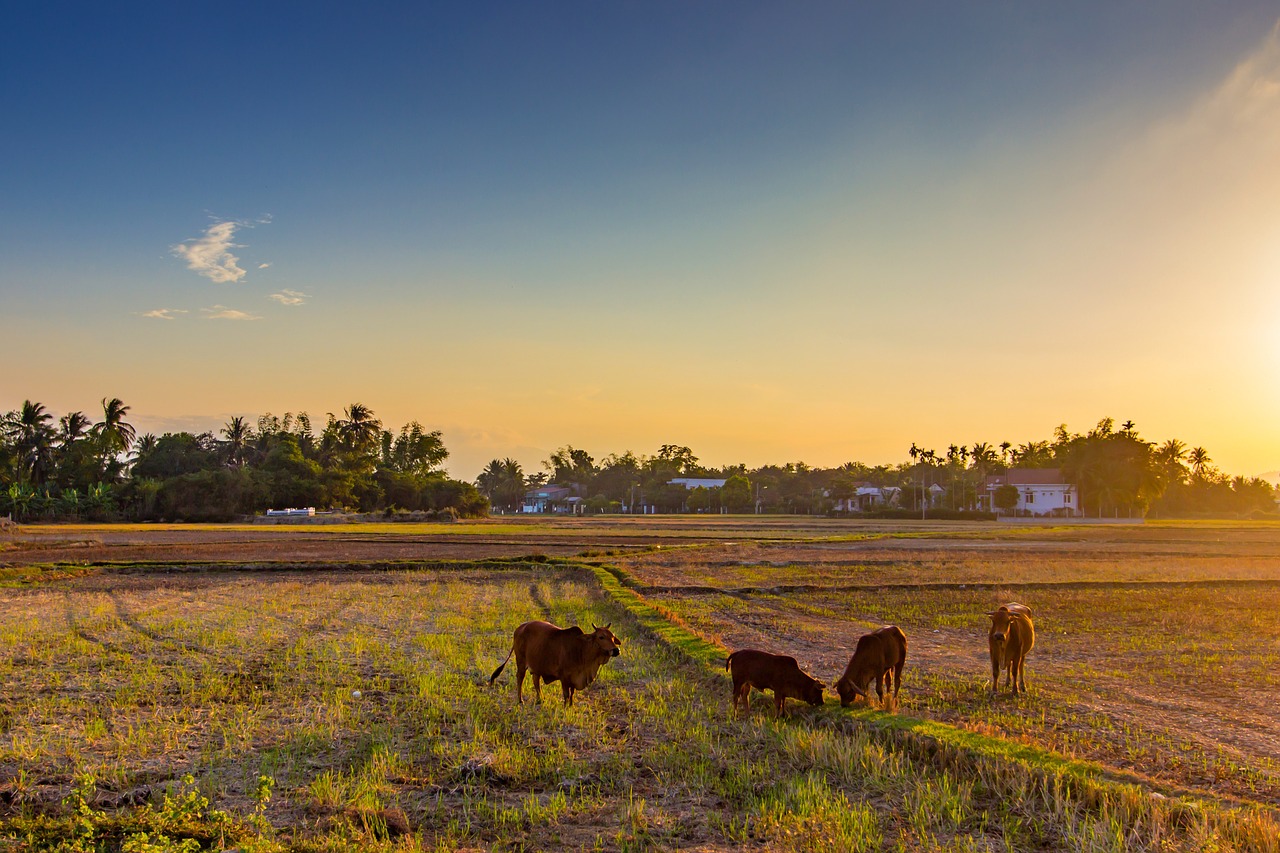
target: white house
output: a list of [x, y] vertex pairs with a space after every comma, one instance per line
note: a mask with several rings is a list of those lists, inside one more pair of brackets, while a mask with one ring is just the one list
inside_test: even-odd
[[865, 482], [857, 483], [855, 493], [849, 497], [834, 499], [833, 509], [838, 512], [863, 512], [872, 511], [886, 507], [896, 502], [900, 491], [898, 487], [880, 487]]
[[1072, 517], [1080, 515], [1079, 491], [1075, 485], [1065, 480], [1060, 469], [1023, 469], [1013, 468], [1001, 474], [987, 476], [978, 497], [980, 509], [991, 512], [997, 512], [994, 497], [995, 491], [1005, 485], [1014, 486], [1018, 491], [1018, 502], [1013, 511], [1014, 515], [1048, 516], [1065, 516]]
[[683, 485], [688, 491], [699, 487], [706, 488], [722, 488], [728, 480], [721, 478], [700, 478], [680, 477], [668, 481], [668, 485]]
[[573, 493], [573, 488], [554, 484], [550, 484], [533, 489], [525, 493], [521, 512], [526, 513], [542, 513], [559, 511], [564, 512], [568, 510]]

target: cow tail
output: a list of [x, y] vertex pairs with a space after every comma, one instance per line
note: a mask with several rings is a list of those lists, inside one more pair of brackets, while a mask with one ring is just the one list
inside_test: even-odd
[[733, 652], [726, 658], [725, 665], [725, 670], [728, 671], [730, 667], [731, 660], [737, 652]]
[[501, 673], [510, 659], [514, 651], [514, 644], [507, 657], [498, 668], [494, 671], [489, 680], [491, 686]]

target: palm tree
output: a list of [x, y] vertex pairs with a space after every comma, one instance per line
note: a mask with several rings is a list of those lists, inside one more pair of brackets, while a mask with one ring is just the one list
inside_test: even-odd
[[1183, 483], [1187, 472], [1184, 462], [1187, 456], [1187, 449], [1185, 443], [1177, 439], [1169, 439], [1153, 452], [1154, 459], [1159, 465], [1167, 485], [1173, 483]]
[[239, 469], [244, 463], [249, 441], [252, 435], [252, 429], [242, 416], [235, 416], [224, 427], [222, 434], [226, 439], [225, 447], [228, 465], [234, 469]]
[[344, 410], [345, 418], [336, 420], [337, 431], [345, 449], [360, 453], [367, 452], [378, 446], [382, 427], [381, 422], [374, 417], [372, 410], [360, 403], [353, 403]]
[[1191, 464], [1193, 473], [1197, 478], [1203, 477], [1207, 470], [1211, 460], [1207, 451], [1205, 448], [1198, 446], [1188, 452], [1186, 458]]
[[92, 424], [83, 412], [77, 411], [63, 416], [59, 421], [58, 442], [60, 446], [65, 449], [87, 435]]
[[494, 459], [489, 463], [477, 478], [476, 483], [477, 488], [488, 497], [493, 505], [501, 507], [514, 509], [525, 493], [525, 479], [520, 463], [508, 457], [502, 460]]
[[102, 401], [104, 419], [93, 427], [100, 439], [104, 453], [113, 456], [120, 453], [128, 453], [136, 436], [134, 428], [123, 419], [131, 409], [118, 398], [104, 399]]
[[99, 459], [99, 469], [103, 479], [113, 479], [118, 476], [123, 466], [119, 457], [129, 452], [136, 436], [134, 428], [123, 419], [131, 409], [118, 398], [104, 398], [102, 402], [103, 412], [103, 420], [94, 426], [91, 433], [98, 443]]
[[26, 399], [21, 408], [11, 419], [8, 430], [17, 452], [18, 469], [15, 473], [15, 480], [41, 484], [46, 479], [50, 465], [52, 448], [55, 434], [50, 424], [54, 417], [42, 405]]

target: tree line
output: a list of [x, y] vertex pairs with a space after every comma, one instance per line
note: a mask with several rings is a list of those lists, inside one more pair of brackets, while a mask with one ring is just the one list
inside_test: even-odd
[[[1264, 479], [1227, 476], [1216, 468], [1204, 447], [1191, 447], [1176, 438], [1157, 443], [1142, 438], [1131, 420], [1117, 427], [1113, 418], [1104, 418], [1091, 430], [1079, 434], [1059, 425], [1050, 441], [951, 444], [942, 452], [912, 443], [903, 463], [873, 466], [853, 461], [834, 468], [811, 467], [801, 461], [750, 468], [743, 464], [720, 467], [704, 466], [688, 446], [663, 445], [651, 456], [614, 452], [597, 461], [588, 451], [567, 445], [542, 462], [542, 471], [527, 472], [512, 458], [491, 460], [475, 482], [497, 511], [518, 511], [527, 491], [551, 483], [572, 488], [585, 512], [636, 512], [648, 507], [658, 512], [709, 511], [825, 514], [863, 486], [878, 487], [891, 497], [891, 506], [880, 513], [917, 515], [924, 505], [937, 515], [962, 515], [977, 512], [988, 477], [1015, 468], [1060, 468], [1065, 480], [1077, 487], [1083, 513], [1090, 516], [1172, 517], [1276, 514], [1277, 490]], [[679, 477], [725, 479], [723, 488], [689, 488], [669, 481]]]
[[[521, 510], [528, 491], [553, 484], [570, 489], [582, 512], [747, 512], [824, 514], [866, 485], [882, 488], [893, 502], [883, 513], [916, 514], [925, 504], [934, 515], [974, 513], [988, 477], [1015, 468], [1058, 468], [1077, 489], [1085, 515], [1170, 516], [1275, 514], [1277, 491], [1262, 478], [1230, 477], [1215, 468], [1207, 451], [1173, 438], [1159, 443], [1142, 438], [1133, 423], [1105, 418], [1085, 434], [1058, 427], [1050, 441], [953, 444], [941, 452], [912, 443], [902, 463], [871, 466], [856, 461], [828, 469], [794, 462], [749, 468], [744, 464], [708, 467], [686, 445], [664, 444], [652, 455], [614, 452], [600, 459], [570, 444], [553, 451], [536, 472], [526, 472], [514, 458], [492, 459], [473, 484], [449, 478], [442, 467], [449, 455], [440, 433], [413, 421], [392, 432], [364, 404], [352, 403], [317, 430], [306, 413], [231, 418], [219, 432], [138, 434], [126, 419], [131, 409], [118, 398], [103, 398], [100, 417], [77, 411], [58, 418], [32, 400], [0, 416], [0, 514], [23, 520], [50, 519], [219, 521], [281, 507], [339, 508], [362, 512], [419, 512], [435, 517], [469, 517]], [[675, 478], [725, 480], [722, 487], [688, 489]]]
[[393, 433], [364, 404], [354, 403], [337, 415], [331, 413], [318, 433], [307, 413], [263, 414], [254, 422], [235, 416], [216, 434], [183, 432], [139, 435], [126, 419], [130, 410], [118, 397], [102, 400], [103, 415], [97, 422], [79, 410], [56, 420], [39, 402], [25, 401], [20, 409], [0, 415], [0, 514], [23, 520], [47, 519], [224, 521], [278, 507], [344, 508], [367, 513], [396, 509], [443, 517], [478, 516], [488, 512], [488, 502], [472, 484], [449, 478], [441, 467], [448, 456], [440, 431], [429, 431], [415, 420]]

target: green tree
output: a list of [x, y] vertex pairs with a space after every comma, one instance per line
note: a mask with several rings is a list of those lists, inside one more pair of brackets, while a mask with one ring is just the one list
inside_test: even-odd
[[735, 474], [727, 479], [720, 491], [720, 498], [722, 506], [726, 507], [729, 512], [740, 513], [749, 511], [752, 506], [752, 488], [750, 480], [743, 474]]
[[509, 457], [503, 460], [493, 459], [485, 468], [477, 478], [476, 485], [480, 492], [487, 497], [492, 505], [510, 511], [516, 511], [522, 503], [526, 488], [523, 470], [519, 462]]
[[1006, 513], [1013, 511], [1017, 506], [1019, 498], [1019, 494], [1018, 490], [1015, 486], [1008, 484], [1004, 484], [995, 489], [993, 495], [993, 502], [998, 509]]

